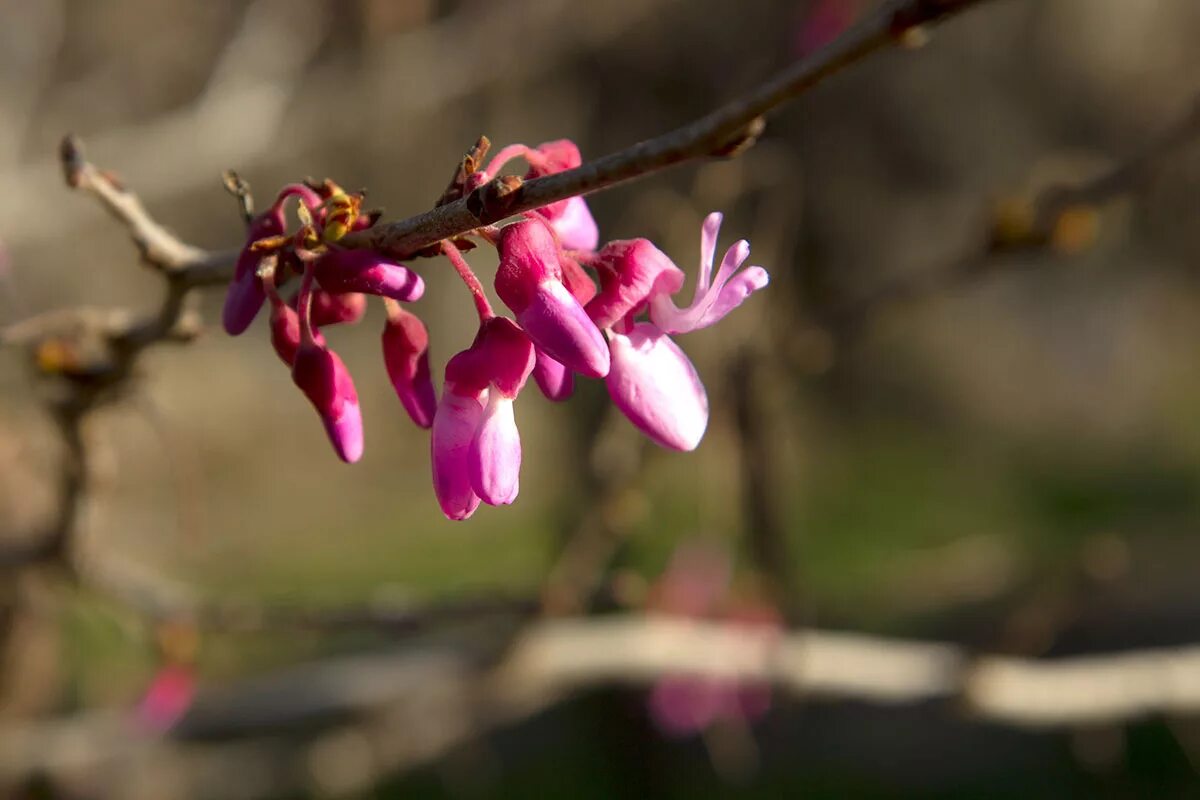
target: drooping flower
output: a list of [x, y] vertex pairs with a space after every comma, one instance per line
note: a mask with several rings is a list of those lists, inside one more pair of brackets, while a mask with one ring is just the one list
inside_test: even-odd
[[[684, 333], [715, 324], [769, 280], [766, 271], [756, 265], [738, 272], [750, 252], [744, 239], [731, 246], [714, 277], [711, 272], [721, 214], [713, 213], [706, 219], [702, 228], [700, 266], [693, 303], [679, 310], [670, 297], [681, 289], [685, 277], [672, 261], [648, 240], [640, 239], [608, 243], [590, 261], [600, 275], [600, 290], [587, 306], [588, 315], [608, 333], [612, 366], [605, 382], [615, 403], [635, 425], [661, 446], [687, 451], [696, 448], [704, 435], [708, 418], [707, 395], [692, 363], [667, 334]], [[648, 309], [649, 321], [636, 321], [635, 316]]]
[[515, 314], [520, 325], [539, 348], [570, 369], [592, 377], [604, 377], [609, 371], [609, 354], [602, 335], [580, 303], [564, 283], [558, 248], [553, 236], [541, 222], [527, 219], [504, 227], [499, 244], [500, 258], [495, 280], [496, 293]]
[[428, 333], [424, 325], [417, 316], [404, 310], [394, 303], [388, 303], [388, 317], [382, 336], [382, 345], [385, 366], [393, 387], [405, 410], [416, 424], [423, 428], [429, 428], [433, 423], [437, 402], [430, 372], [428, 349], [429, 343]]
[[482, 501], [494, 505], [512, 503], [518, 494], [521, 450], [512, 404], [533, 369], [535, 357], [533, 344], [521, 329], [505, 318], [493, 317], [483, 323], [472, 346], [453, 357], [447, 365], [442, 397], [433, 421], [431, 441], [434, 489], [444, 514], [450, 519], [459, 520], [469, 517]]
[[298, 197], [300, 202], [311, 212], [321, 204], [320, 196], [304, 184], [290, 184], [281, 191], [272, 205], [250, 223], [245, 244], [235, 264], [234, 276], [227, 291], [222, 317], [223, 326], [230, 335], [237, 336], [244, 332], [254, 320], [266, 299], [266, 295], [256, 269], [263, 255], [253, 248], [254, 243], [265, 238], [281, 235], [286, 231], [285, 204], [289, 197]]
[[302, 341], [296, 352], [292, 372], [293, 381], [308, 398], [318, 413], [336, 453], [346, 463], [355, 463], [361, 458], [364, 447], [362, 416], [357, 393], [348, 369], [336, 353], [315, 341]]

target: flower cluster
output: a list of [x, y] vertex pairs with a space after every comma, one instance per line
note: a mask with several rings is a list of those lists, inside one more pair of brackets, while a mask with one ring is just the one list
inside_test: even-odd
[[[362, 421], [354, 383], [340, 358], [327, 345], [319, 329], [361, 319], [367, 294], [382, 297], [388, 313], [382, 341], [385, 366], [401, 403], [416, 424], [431, 429], [433, 484], [442, 511], [451, 519], [467, 519], [481, 503], [510, 504], [518, 494], [521, 447], [512, 404], [531, 376], [544, 396], [558, 402], [573, 394], [575, 375], [604, 380], [615, 403], [637, 427], [661, 446], [686, 451], [697, 447], [708, 424], [708, 397], [693, 365], [671, 337], [715, 324], [769, 280], [761, 266], [742, 267], [750, 251], [745, 240], [731, 246], [713, 274], [720, 214], [710, 214], [702, 226], [700, 267], [691, 303], [681, 308], [674, 299], [686, 280], [683, 272], [648, 239], [612, 241], [600, 246], [598, 228], [583, 197], [572, 197], [532, 211], [503, 228], [486, 226], [472, 233], [499, 251], [494, 290], [515, 319], [496, 315], [474, 273], [452, 241], [440, 245], [473, 295], [481, 325], [471, 346], [448, 361], [440, 400], [430, 376], [428, 333], [419, 318], [400, 304], [418, 301], [425, 288], [419, 275], [371, 250], [345, 248], [345, 234], [372, 226], [376, 217], [361, 212], [361, 199], [328, 182], [285, 186], [267, 211], [253, 220], [226, 299], [223, 325], [232, 336], [244, 332], [262, 307], [269, 304], [271, 343], [321, 417], [337, 455], [349, 463], [362, 457]], [[513, 145], [501, 149], [486, 167], [464, 178], [463, 191], [471, 191], [491, 181], [511, 159], [523, 158], [531, 179], [580, 166], [580, 150], [566, 139], [535, 146]], [[286, 300], [279, 289], [292, 277], [299, 277], [299, 290]], [[294, 200], [300, 225], [289, 233], [286, 208]]]

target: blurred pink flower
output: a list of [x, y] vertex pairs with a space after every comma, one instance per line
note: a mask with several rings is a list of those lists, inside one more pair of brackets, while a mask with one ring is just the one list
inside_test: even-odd
[[151, 731], [163, 732], [174, 726], [191, 705], [195, 694], [196, 680], [191, 668], [183, 665], [167, 665], [160, 669], [153, 679], [136, 707], [135, 718], [139, 724]]
[[[686, 543], [677, 549], [662, 576], [652, 589], [647, 608], [653, 613], [724, 622], [748, 634], [756, 634], [748, 645], [761, 649], [761, 657], [768, 658], [781, 629], [781, 619], [776, 611], [762, 602], [741, 600], [730, 592], [732, 569], [728, 553], [714, 546], [702, 543]], [[770, 687], [763, 683], [703, 675], [682, 674], [663, 677], [653, 686], [647, 701], [650, 715], [659, 729], [669, 736], [687, 736], [702, 732], [713, 724], [726, 720], [752, 722], [762, 717], [770, 707]]]

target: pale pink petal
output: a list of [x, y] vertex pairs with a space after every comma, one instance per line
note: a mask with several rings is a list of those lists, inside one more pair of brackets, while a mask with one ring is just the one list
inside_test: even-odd
[[768, 285], [770, 277], [764, 268], [757, 266], [751, 266], [742, 271], [730, 280], [722, 287], [713, 303], [700, 320], [699, 328], [710, 326], [724, 317], [741, 304], [754, 292]]
[[519, 432], [515, 422], [512, 399], [505, 397], [497, 390], [492, 390], [472, 442], [468, 462], [471, 473], [471, 487], [482, 500], [491, 505], [511, 504], [516, 498], [519, 488], [519, 474], [521, 462], [521, 448]]
[[[557, 215], [544, 214], [547, 218], [558, 237], [562, 247], [568, 250], [595, 250], [599, 242], [599, 233], [597, 224], [584, 198], [579, 195], [565, 201]], [[540, 208], [539, 213], [547, 210]]]
[[[684, 309], [679, 309], [666, 293], [656, 293], [650, 301], [650, 318], [658, 327], [669, 333], [685, 333], [706, 327], [716, 323], [740, 304], [754, 291], [767, 285], [768, 279], [767, 273], [760, 267], [751, 267], [738, 274], [738, 269], [749, 256], [749, 244], [743, 240], [734, 244], [727, 252], [712, 282], [702, 292], [697, 285], [697, 296], [692, 305]], [[702, 263], [701, 276], [706, 271]]]
[[705, 219], [702, 225], [701, 240], [701, 256], [697, 282], [693, 302], [697, 302], [710, 285], [710, 281], [719, 230], [723, 220], [723, 215], [719, 212], [712, 212]]
[[611, 396], [618, 407], [637, 427], [662, 446], [683, 451], [693, 450], [700, 442], [706, 429], [708, 418], [708, 403], [705, 389], [689, 359], [665, 333], [650, 323], [638, 323], [626, 334], [612, 333], [610, 343], [612, 356], [611, 369], [606, 381]]
[[469, 461], [471, 446], [484, 411], [483, 398], [486, 394], [465, 396], [454, 393], [451, 386], [446, 386], [434, 418], [431, 435], [431, 447], [434, 490], [443, 513], [451, 520], [464, 520], [473, 515], [481, 500], [472, 488]]

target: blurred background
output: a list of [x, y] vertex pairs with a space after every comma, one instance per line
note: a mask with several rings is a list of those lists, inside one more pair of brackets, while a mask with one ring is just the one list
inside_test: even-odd
[[[691, 275], [705, 213], [725, 212], [720, 249], [745, 236], [773, 283], [720, 326], [682, 340], [708, 388], [713, 415], [702, 447], [684, 455], [645, 445], [593, 381], [562, 405], [526, 391], [516, 405], [525, 451], [520, 500], [457, 524], [442, 518], [430, 489], [427, 435], [410, 424], [391, 391], [378, 354], [382, 309], [329, 337], [356, 376], [367, 429], [366, 457], [352, 469], [335, 460], [311, 410], [271, 351], [263, 322], [235, 341], [212, 329], [191, 345], [148, 351], [126, 393], [88, 418], [89, 468], [95, 476], [78, 535], [94, 557], [240, 612], [231, 624], [155, 618], [88, 584], [8, 572], [0, 594], [0, 727], [126, 712], [175, 679], [182, 706], [210, 692], [302, 703], [295, 670], [376, 653], [468, 652], [474, 664], [492, 664], [534, 614], [639, 613], [680, 546], [700, 540], [730, 558], [729, 593], [775, 609], [787, 625], [951, 642], [969, 652], [1048, 658], [1200, 643], [1200, 444], [1199, 125], [1194, 122], [1200, 6], [1193, 0], [993, 0], [938, 29], [920, 50], [882, 52], [805, 95], [773, 117], [761, 142], [738, 159], [687, 166], [589, 199], [604, 239], [649, 236]], [[257, 189], [261, 206], [288, 180], [331, 177], [398, 219], [428, 209], [466, 148], [482, 133], [498, 145], [569, 137], [597, 157], [695, 118], [813, 48], [875, 5], [869, 0], [606, 0], [351, 0], [40, 0], [0, 0], [0, 322], [74, 305], [153, 310], [161, 285], [96, 202], [63, 186], [55, 148], [72, 131], [183, 240], [217, 250], [241, 245], [243, 225], [219, 175], [233, 167]], [[341, 714], [208, 729], [168, 766], [28, 768], [0, 753], [13, 797], [864, 797], [1191, 796], [1200, 791], [1200, 719], [1175, 714], [1034, 730], [973, 717], [951, 703], [878, 704], [775, 692], [764, 714], [690, 736], [667, 735], [655, 724], [644, 686], [593, 686], [527, 716], [389, 765]], [[18, 542], [53, 520], [61, 442], [42, 402], [52, 390], [16, 349], [0, 354], [0, 532]], [[418, 309], [430, 329], [435, 372], [473, 337], [472, 308], [444, 261], [418, 262], [429, 288]], [[1044, 242], [996, 246], [1054, 186], [1085, 186], [1127, 164], [1112, 186], [1073, 205]], [[307, 614], [429, 609], [458, 609], [420, 624], [292, 623]], [[196, 751], [235, 752], [238, 767], [197, 788], [178, 776]], [[217, 319], [222, 291], [204, 293], [203, 318]], [[424, 692], [421, 671], [391, 675]], [[495, 258], [470, 256], [488, 283]]]

